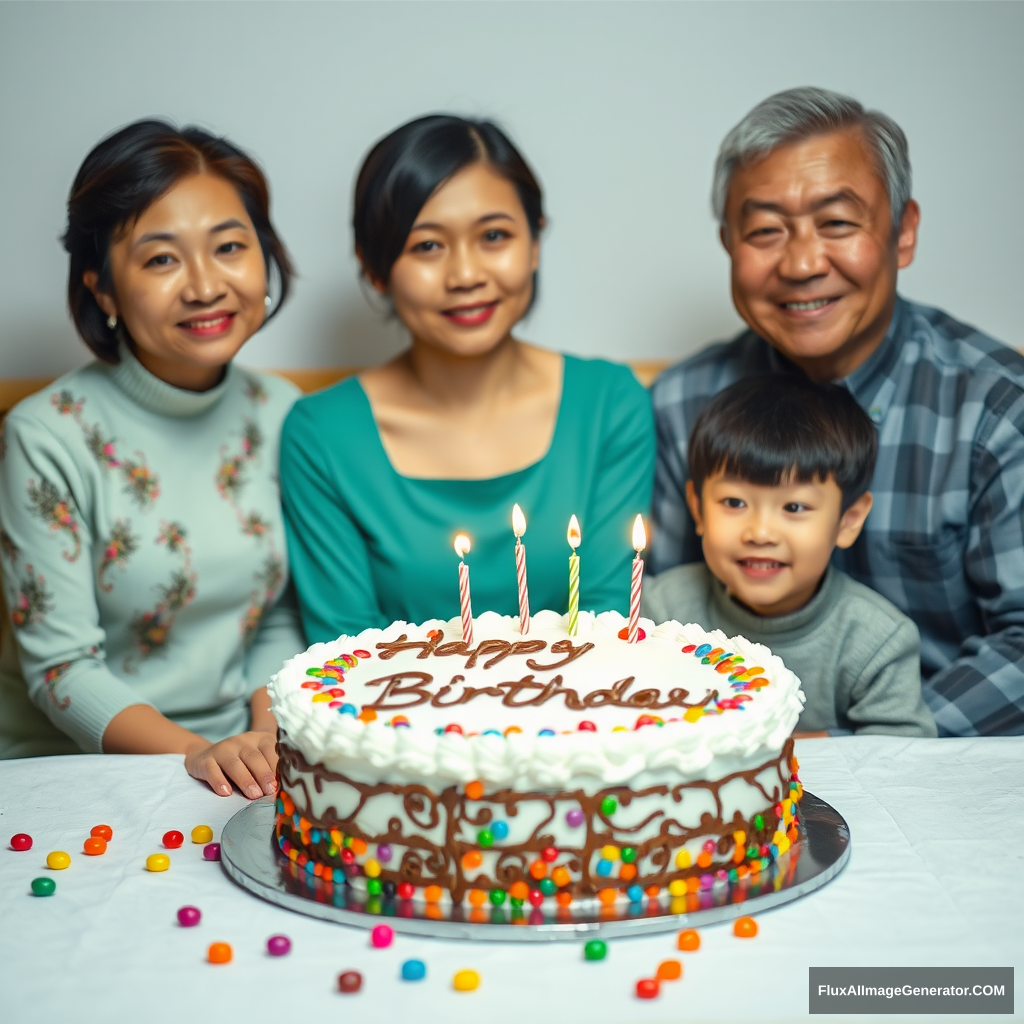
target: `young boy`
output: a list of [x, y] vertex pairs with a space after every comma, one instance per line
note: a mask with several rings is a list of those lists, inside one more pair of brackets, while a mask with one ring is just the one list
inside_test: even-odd
[[847, 732], [934, 737], [938, 731], [921, 695], [918, 631], [913, 622], [883, 597], [828, 565], [834, 547], [849, 548], [856, 540], [873, 503], [869, 488], [877, 450], [876, 428], [848, 391], [836, 385], [820, 386], [801, 376], [776, 374], [745, 378], [717, 395], [698, 416], [689, 439], [687, 498], [707, 562], [678, 566], [644, 583], [643, 614], [656, 621], [692, 622], [767, 645], [800, 678], [807, 700], [797, 727], [801, 733]]

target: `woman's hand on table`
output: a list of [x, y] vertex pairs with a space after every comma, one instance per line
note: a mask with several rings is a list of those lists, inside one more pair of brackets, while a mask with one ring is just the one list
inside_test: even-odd
[[185, 768], [195, 778], [208, 783], [215, 793], [224, 796], [230, 795], [232, 781], [243, 794], [252, 799], [276, 793], [276, 768], [277, 764], [276, 737], [275, 732], [254, 730], [229, 737], [212, 745], [200, 738], [200, 744], [185, 752]]

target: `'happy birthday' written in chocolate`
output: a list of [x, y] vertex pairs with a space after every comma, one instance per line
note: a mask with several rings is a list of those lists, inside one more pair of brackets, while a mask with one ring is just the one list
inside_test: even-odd
[[[474, 668], [480, 658], [487, 658], [480, 667], [488, 669], [511, 655], [524, 655], [537, 653], [547, 648], [547, 642], [543, 640], [506, 641], [497, 639], [483, 640], [473, 649], [462, 640], [443, 643], [444, 633], [440, 630], [433, 630], [426, 640], [410, 641], [405, 632], [394, 641], [377, 643], [376, 648], [381, 651], [379, 657], [384, 662], [405, 651], [418, 650], [417, 659], [424, 659], [433, 656], [453, 656], [466, 657], [465, 668]], [[527, 667], [535, 671], [550, 671], [564, 666], [577, 659], [595, 647], [592, 643], [584, 643], [577, 647], [568, 638], [551, 643], [550, 653], [564, 656], [550, 664], [542, 665], [532, 658], [526, 661]]]
[[[427, 688], [433, 683], [433, 676], [423, 672], [402, 672], [368, 681], [366, 687], [384, 686], [383, 691], [376, 700], [362, 707], [378, 710], [397, 710], [427, 704], [438, 708], [465, 704], [479, 697], [500, 698], [503, 705], [509, 707], [539, 706], [559, 696], [563, 697], [567, 708], [571, 710], [583, 710], [609, 705], [613, 706], [655, 709], [674, 707], [686, 708], [705, 705], [717, 698], [717, 691], [709, 691], [700, 702], [688, 703], [689, 692], [682, 688], [673, 688], [662, 701], [662, 692], [657, 689], [645, 689], [626, 695], [636, 677], [630, 676], [618, 681], [608, 688], [592, 690], [581, 698], [577, 690], [562, 686], [562, 675], [557, 675], [546, 683], [536, 681], [531, 673], [518, 680], [503, 682], [483, 687], [466, 686], [462, 675], [453, 676], [450, 684], [443, 685], [436, 692]], [[461, 683], [462, 688], [453, 699], [448, 699]]]

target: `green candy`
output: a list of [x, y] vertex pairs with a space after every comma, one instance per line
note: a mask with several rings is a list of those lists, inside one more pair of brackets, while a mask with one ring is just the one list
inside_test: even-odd
[[379, 896], [382, 891], [382, 884], [380, 880], [376, 878], [367, 880], [367, 893], [371, 896]]
[[489, 848], [493, 846], [494, 842], [494, 837], [491, 831], [484, 829], [479, 832], [477, 838], [478, 845], [484, 848]]
[[557, 891], [557, 886], [553, 879], [546, 877], [539, 881], [538, 888], [544, 896], [549, 896], [554, 895]]
[[764, 819], [762, 814], [756, 814], [754, 820], [754, 825], [755, 829], [759, 830], [764, 827]]
[[492, 889], [489, 893], [489, 898], [492, 904], [496, 906], [499, 906], [503, 904], [506, 898], [506, 892], [501, 889]]
[[607, 952], [607, 947], [605, 942], [601, 940], [596, 939], [586, 942], [584, 948], [584, 958], [588, 961], [599, 961], [605, 959]]
[[757, 857], [759, 849], [757, 845], [751, 844], [747, 849], [746, 854], [748, 858], [753, 858]]
[[636, 850], [631, 847], [623, 847], [620, 852], [621, 860], [625, 863], [633, 863], [636, 858]]
[[600, 806], [601, 813], [606, 817], [611, 816], [617, 809], [617, 801], [612, 797], [609, 796], [602, 799]]
[[524, 900], [520, 898], [514, 898], [514, 897], [509, 900], [511, 905], [513, 909], [520, 908], [524, 905]]
[[33, 895], [40, 897], [50, 896], [54, 894], [56, 889], [56, 884], [53, 879], [46, 877], [40, 877], [32, 880], [31, 887]]

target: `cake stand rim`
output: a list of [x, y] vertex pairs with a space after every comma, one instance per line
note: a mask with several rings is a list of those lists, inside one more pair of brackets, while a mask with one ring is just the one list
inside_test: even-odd
[[[285, 861], [270, 839], [275, 817], [275, 797], [265, 797], [251, 802], [235, 813], [221, 831], [221, 867], [230, 879], [243, 889], [268, 902], [300, 914], [367, 930], [386, 923], [397, 933], [421, 937], [470, 941], [526, 942], [574, 941], [583, 938], [614, 938], [657, 934], [689, 927], [701, 927], [776, 908], [811, 893], [827, 884], [843, 870], [849, 860], [851, 841], [849, 825], [830, 803], [805, 790], [799, 802], [804, 833], [799, 842], [806, 844], [808, 856], [801, 855], [793, 882], [746, 899], [678, 914], [653, 914], [608, 920], [582, 918], [575, 921], [520, 925], [505, 923], [436, 920], [423, 916], [403, 917], [350, 910], [287, 890], [280, 869]], [[824, 855], [825, 862], [808, 863], [816, 855]]]

